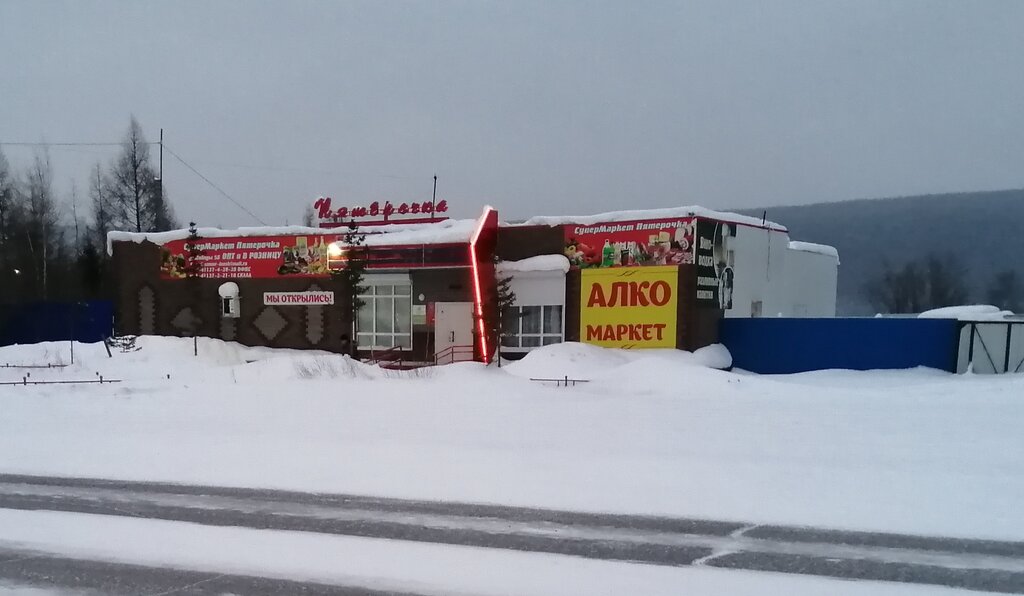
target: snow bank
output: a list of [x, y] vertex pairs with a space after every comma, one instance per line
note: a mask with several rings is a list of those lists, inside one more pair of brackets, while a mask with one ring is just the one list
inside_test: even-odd
[[48, 342], [0, 347], [0, 364], [31, 365], [68, 365], [51, 369], [0, 368], [0, 381], [18, 381], [28, 373], [32, 380], [83, 380], [99, 378], [149, 382], [188, 379], [237, 383], [239, 379], [269, 381], [352, 378], [367, 379], [383, 378], [388, 371], [327, 351], [252, 347], [217, 339], [202, 337], [197, 340], [198, 356], [194, 355], [192, 338], [141, 336], [136, 339], [136, 350], [127, 352], [112, 347], [109, 357], [102, 343], [85, 344], [75, 343], [74, 363], [71, 363], [70, 342]]
[[919, 314], [917, 318], [930, 319], [957, 319], [963, 321], [1001, 321], [1014, 316], [1014, 312], [1003, 310], [993, 305], [964, 305], [962, 306], [953, 306], [929, 310]]
[[[724, 364], [728, 352], [717, 346], [693, 353], [671, 350], [611, 350], [576, 343], [548, 346], [505, 368], [466, 363], [408, 372], [387, 371], [325, 352], [272, 350], [201, 338], [197, 359], [190, 339], [142, 337], [141, 350], [108, 358], [102, 344], [75, 345], [75, 367], [32, 370], [32, 378], [77, 379], [97, 373], [125, 380], [121, 384], [0, 387], [0, 468], [2, 472], [256, 487], [660, 515], [1000, 539], [1024, 539], [1024, 435], [1018, 427], [1024, 412], [1024, 375], [956, 375], [931, 371], [828, 371], [770, 378], [708, 368]], [[67, 343], [0, 348], [0, 362], [69, 361]], [[528, 380], [566, 376], [591, 380], [568, 389]], [[0, 369], [0, 377], [20, 375], [17, 369]]]
[[656, 209], [615, 211], [583, 216], [539, 216], [533, 217], [518, 225], [547, 225], [551, 226], [572, 224], [591, 225], [608, 222], [687, 217], [695, 216], [710, 219], [767, 228], [779, 231], [786, 232], [787, 228], [777, 223], [734, 213], [717, 211], [698, 206], [682, 206], [678, 207]]
[[516, 376], [532, 378], [559, 379], [565, 378], [585, 380], [612, 380], [619, 379], [627, 383], [645, 382], [646, 373], [636, 369], [647, 368], [661, 369], [660, 377], [673, 370], [696, 367], [725, 369], [731, 367], [732, 360], [727, 348], [719, 344], [700, 349], [693, 353], [674, 349], [630, 350], [605, 348], [577, 342], [565, 342], [532, 350], [523, 358], [506, 366], [504, 370]]
[[[386, 226], [365, 226], [359, 230], [366, 234], [365, 245], [374, 246], [456, 243], [468, 242], [477, 225], [477, 220], [466, 219], [464, 220], [446, 220], [434, 223], [410, 224], [390, 224]], [[250, 237], [257, 236], [296, 236], [300, 235], [337, 237], [345, 233], [344, 228], [326, 229], [301, 226], [263, 226], [261, 227], [243, 227], [235, 229], [223, 229], [207, 227], [198, 227], [197, 232], [200, 238]], [[188, 239], [189, 229], [180, 229], [163, 232], [138, 233], [134, 232], [112, 231], [107, 233], [107, 253], [112, 254], [113, 242], [131, 242], [140, 243], [147, 241], [160, 245], [173, 241]]]
[[541, 255], [528, 258], [517, 261], [502, 261], [497, 264], [497, 271], [502, 274], [539, 271], [561, 271], [565, 273], [569, 271], [570, 265], [567, 258], [561, 254], [551, 254], [549, 255]]
[[791, 250], [813, 253], [822, 255], [832, 257], [838, 260], [839, 256], [837, 249], [828, 245], [797, 241], [790, 241], [787, 247]]

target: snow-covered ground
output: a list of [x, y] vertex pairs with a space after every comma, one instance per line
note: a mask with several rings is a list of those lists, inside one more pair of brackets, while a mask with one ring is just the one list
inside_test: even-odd
[[308, 581], [387, 590], [432, 594], [563, 596], [717, 594], [734, 596], [771, 594], [856, 596], [947, 595], [978, 593], [933, 586], [841, 581], [815, 577], [703, 568], [635, 564], [538, 553], [296, 532], [260, 530], [58, 512], [0, 511], [0, 527], [4, 528], [3, 538], [33, 550], [95, 560]]
[[[723, 350], [622, 352], [575, 344], [548, 347], [501, 369], [466, 363], [405, 373], [388, 372], [327, 354], [248, 348], [204, 338], [194, 358], [191, 339], [141, 338], [141, 351], [108, 357], [101, 344], [75, 346], [76, 364], [62, 369], [32, 369], [31, 379], [118, 378], [123, 383], [98, 385], [0, 386], [0, 472], [156, 480], [543, 506], [564, 509], [662, 514], [743, 521], [989, 538], [1024, 539], [1024, 432], [1024, 376], [956, 376], [931, 370], [871, 372], [832, 371], [772, 377], [714, 370], [729, 359]], [[67, 343], [0, 348], [0, 363], [36, 364], [69, 360]], [[531, 381], [529, 377], [590, 379], [568, 389]], [[0, 368], [0, 381], [22, 379], [23, 370]]]

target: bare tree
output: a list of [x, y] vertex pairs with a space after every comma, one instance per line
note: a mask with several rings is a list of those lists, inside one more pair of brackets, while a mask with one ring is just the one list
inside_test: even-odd
[[24, 219], [22, 232], [28, 253], [30, 272], [35, 283], [34, 292], [36, 296], [45, 300], [49, 294], [49, 265], [59, 254], [63, 236], [58, 226], [59, 220], [59, 213], [52, 189], [52, 170], [48, 153], [44, 151], [36, 154], [25, 174], [22, 193]]
[[16, 196], [16, 182], [5, 155], [0, 149], [0, 303], [12, 302], [16, 300], [20, 283], [20, 270], [17, 256], [13, 250], [12, 237], [18, 222]]
[[15, 182], [5, 155], [0, 149], [0, 264], [6, 255], [7, 243], [10, 219], [14, 205], [15, 193]]
[[107, 186], [102, 171], [101, 165], [97, 163], [90, 174], [89, 191], [91, 202], [92, 225], [90, 229], [90, 240], [96, 247], [101, 248], [106, 246], [107, 233], [113, 229], [113, 207], [107, 194]]
[[163, 184], [158, 178], [151, 162], [149, 145], [137, 120], [132, 116], [128, 130], [122, 143], [121, 153], [113, 164], [104, 186], [104, 194], [109, 205], [110, 224], [113, 228], [139, 231], [163, 231], [175, 227], [174, 217], [163, 190]]
[[302, 221], [302, 225], [308, 227], [314, 227], [314, 217], [315, 219], [314, 210], [312, 205], [307, 205], [303, 212]]
[[1016, 271], [1012, 270], [1006, 270], [997, 274], [988, 288], [987, 297], [989, 303], [1016, 313], [1024, 312], [1024, 295]]
[[890, 313], [918, 313], [930, 309], [963, 304], [968, 300], [968, 293], [963, 280], [963, 270], [958, 261], [950, 255], [939, 256], [933, 254], [921, 260], [907, 262], [900, 268], [894, 269], [887, 262], [881, 274], [867, 283], [865, 287], [865, 293], [872, 304], [879, 312]]

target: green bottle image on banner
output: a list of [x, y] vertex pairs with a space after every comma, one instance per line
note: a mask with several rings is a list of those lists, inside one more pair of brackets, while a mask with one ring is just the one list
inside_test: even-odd
[[614, 264], [615, 248], [610, 244], [610, 240], [606, 239], [604, 246], [602, 250], [602, 267], [610, 267]]

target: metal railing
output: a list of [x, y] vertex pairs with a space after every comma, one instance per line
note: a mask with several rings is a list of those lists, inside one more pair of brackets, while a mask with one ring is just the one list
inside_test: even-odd
[[530, 378], [531, 381], [540, 382], [552, 382], [556, 383], [556, 387], [564, 386], [565, 387], [576, 386], [577, 383], [586, 383], [591, 381], [588, 379], [572, 379], [565, 375], [563, 378]]
[[30, 380], [26, 375], [21, 381], [5, 382], [0, 382], [1, 386], [19, 386], [38, 385], [61, 384], [93, 384], [116, 383], [123, 382], [119, 379], [106, 379], [100, 376], [96, 379], [76, 380], [59, 380], [37, 381]]
[[371, 350], [369, 363], [378, 365], [384, 367], [401, 367], [403, 364], [403, 353], [401, 347], [396, 346], [383, 350]]
[[470, 345], [453, 345], [434, 354], [434, 365], [447, 364], [464, 361], [472, 361], [474, 358], [474, 346]]
[[[958, 372], [963, 372], [968, 369], [978, 373], [987, 374], [1017, 373], [1024, 372], [1024, 321], [1018, 320], [1009, 321], [974, 321], [961, 323]], [[965, 330], [969, 334], [965, 341], [964, 334]]]

